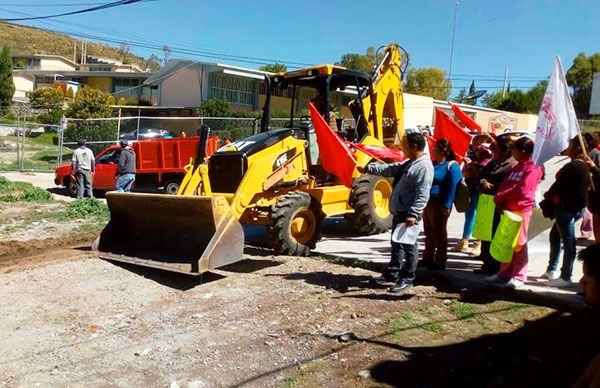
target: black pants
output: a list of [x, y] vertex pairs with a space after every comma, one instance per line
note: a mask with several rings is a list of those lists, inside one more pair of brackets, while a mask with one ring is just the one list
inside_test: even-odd
[[[501, 263], [493, 258], [490, 253], [491, 241], [482, 241], [481, 245], [481, 249], [480, 258], [483, 262], [482, 269], [491, 273], [495, 273], [499, 271]], [[492, 229], [492, 235], [494, 234], [498, 226], [500, 221], [501, 215], [497, 210], [494, 214]]]
[[[399, 281], [404, 280], [412, 283], [414, 279], [418, 261], [418, 243], [412, 244], [402, 244], [391, 241], [391, 260], [383, 275], [389, 278], [395, 278]], [[392, 231], [393, 231], [397, 225], [404, 222], [406, 217], [406, 213], [401, 213], [397, 214], [394, 213]]]

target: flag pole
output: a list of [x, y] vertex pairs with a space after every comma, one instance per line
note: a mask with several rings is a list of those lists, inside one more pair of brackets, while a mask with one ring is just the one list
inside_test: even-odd
[[[579, 124], [578, 120], [575, 120], [577, 127], [578, 133], [578, 137], [581, 149], [585, 159], [589, 159], [588, 153], [585, 144]], [[556, 56], [559, 63], [560, 69], [560, 74], [565, 85], [568, 85], [566, 79], [560, 56]], [[574, 108], [571, 97], [568, 100], [570, 107], [574, 112]], [[593, 191], [597, 191], [591, 178], [590, 181], [591, 187]], [[591, 177], [591, 172], [590, 175]]]

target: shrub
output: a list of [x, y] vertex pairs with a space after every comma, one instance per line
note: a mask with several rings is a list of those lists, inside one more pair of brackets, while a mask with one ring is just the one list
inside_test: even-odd
[[228, 102], [222, 99], [216, 98], [212, 98], [200, 104], [199, 111], [200, 115], [206, 117], [229, 117], [230, 113], [230, 107]]
[[46, 190], [37, 187], [33, 187], [26, 190], [18, 196], [18, 201], [33, 202], [52, 202], [53, 198], [50, 193]]
[[93, 217], [102, 218], [109, 218], [109, 211], [107, 205], [101, 201], [94, 198], [84, 198], [82, 199], [78, 199], [70, 204], [68, 208], [61, 217], [64, 219], [77, 219]]
[[120, 106], [125, 106], [127, 103], [126, 99], [124, 99], [126, 98], [122, 96], [118, 99], [118, 103], [116, 103]]

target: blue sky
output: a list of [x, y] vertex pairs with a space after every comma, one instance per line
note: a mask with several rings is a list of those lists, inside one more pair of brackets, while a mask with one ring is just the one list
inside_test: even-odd
[[[41, 27], [82, 32], [162, 47], [165, 43], [175, 48], [186, 48], [279, 61], [312, 64], [336, 62], [344, 53], [365, 51], [368, 46], [379, 46], [396, 41], [411, 53], [411, 66], [438, 66], [448, 71], [455, 1], [445, 0], [397, 1], [251, 1], [155, 0], [92, 13], [44, 21], [22, 22]], [[497, 90], [502, 84], [501, 77], [507, 65], [512, 89], [533, 87], [536, 79], [549, 75], [555, 55], [560, 55], [566, 70], [571, 65], [573, 57], [580, 52], [593, 53], [599, 50], [600, 0], [519, 0], [490, 1], [461, 0], [458, 8], [452, 76], [455, 87], [468, 87], [473, 77], [479, 89]], [[79, 9], [87, 6], [55, 7], [42, 7], [38, 5], [94, 2], [90, 0], [0, 0], [0, 18], [17, 17], [16, 12], [41, 15]], [[228, 63], [255, 68], [259, 65], [223, 58], [217, 60], [199, 56], [175, 54], [173, 56]], [[153, 53], [162, 57], [160, 50], [132, 46], [134, 53], [147, 56]]]

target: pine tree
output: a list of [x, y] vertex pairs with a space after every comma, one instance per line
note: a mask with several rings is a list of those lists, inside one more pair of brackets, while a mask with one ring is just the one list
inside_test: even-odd
[[8, 47], [4, 47], [0, 53], [0, 105], [2, 109], [11, 105], [12, 100], [15, 90], [15, 88], [12, 77], [12, 62], [10, 52]]

